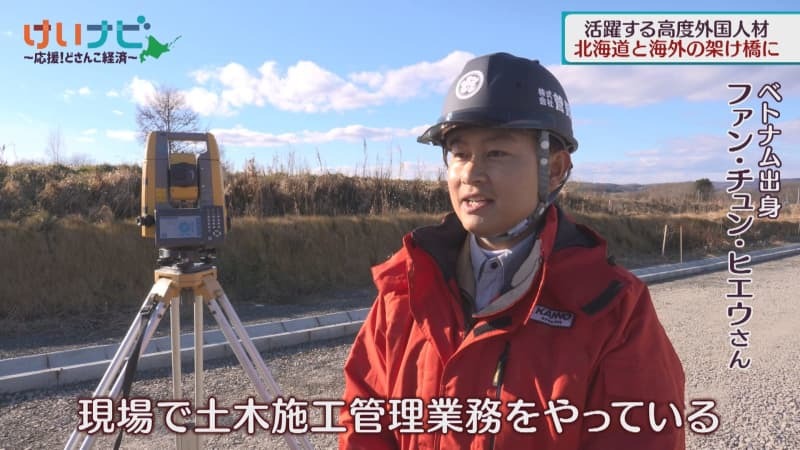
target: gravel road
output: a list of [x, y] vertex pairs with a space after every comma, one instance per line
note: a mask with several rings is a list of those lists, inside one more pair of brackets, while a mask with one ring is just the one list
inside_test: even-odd
[[[714, 399], [720, 422], [718, 430], [708, 435], [699, 435], [687, 430], [687, 449], [800, 449], [800, 421], [796, 418], [800, 405], [800, 339], [796, 333], [800, 308], [798, 299], [800, 255], [753, 266], [753, 283], [746, 289], [754, 293], [752, 318], [743, 328], [750, 333], [750, 346], [744, 349], [744, 356], [752, 359], [752, 366], [746, 370], [728, 370], [731, 347], [725, 295], [733, 289], [726, 283], [727, 273], [717, 273], [651, 286], [651, 291], [661, 320], [682, 359], [687, 376], [687, 399]], [[75, 386], [68, 389], [36, 391], [0, 397], [0, 449], [61, 448], [78, 419], [76, 398], [89, 396], [95, 386], [95, 382]], [[348, 338], [263, 354], [283, 390], [302, 400], [336, 399], [343, 391], [342, 366], [352, 338]], [[216, 396], [218, 405], [229, 406], [255, 394], [247, 377], [234, 361], [219, 361], [207, 364], [206, 383], [208, 393]], [[206, 448], [266, 449], [286, 448], [281, 439], [263, 432], [252, 436], [240, 432], [207, 436]], [[137, 397], [168, 398], [170, 381], [167, 370], [142, 374], [134, 384], [133, 393]], [[174, 448], [174, 436], [164, 430], [161, 414], [156, 412], [156, 431], [147, 436], [125, 436], [122, 448]], [[335, 434], [312, 434], [311, 440], [319, 449], [336, 447]], [[104, 436], [96, 441], [95, 448], [110, 448], [114, 439]], [[311, 408], [310, 424], [320, 424], [322, 420], [316, 408]], [[193, 376], [187, 375], [184, 380], [187, 387]]]

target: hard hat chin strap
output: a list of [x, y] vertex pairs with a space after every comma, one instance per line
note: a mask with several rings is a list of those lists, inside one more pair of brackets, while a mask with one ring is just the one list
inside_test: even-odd
[[524, 234], [533, 229], [538, 234], [538, 229], [543, 216], [548, 207], [554, 202], [569, 177], [571, 171], [570, 167], [558, 186], [550, 193], [549, 188], [550, 173], [549, 166], [550, 144], [550, 133], [545, 130], [540, 130], [537, 149], [538, 167], [538, 202], [536, 207], [531, 214], [507, 231], [503, 233], [483, 239], [494, 245], [503, 243], [516, 238]]

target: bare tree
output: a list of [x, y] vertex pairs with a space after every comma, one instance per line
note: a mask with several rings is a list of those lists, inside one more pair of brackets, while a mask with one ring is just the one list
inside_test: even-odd
[[154, 95], [142, 106], [137, 106], [136, 119], [138, 130], [138, 139], [143, 143], [145, 142], [148, 132], [155, 131], [178, 132], [192, 132], [199, 131], [199, 117], [197, 113], [188, 107], [184, 95], [175, 89], [165, 86], [158, 86]]
[[708, 201], [713, 193], [714, 189], [713, 183], [707, 178], [703, 178], [695, 181], [694, 185], [694, 189], [699, 201]]
[[49, 160], [54, 164], [61, 164], [65, 149], [65, 143], [60, 126], [56, 129], [50, 131], [46, 142], [45, 153]]

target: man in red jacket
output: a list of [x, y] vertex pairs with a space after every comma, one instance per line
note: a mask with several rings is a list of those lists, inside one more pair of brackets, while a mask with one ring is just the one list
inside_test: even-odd
[[571, 154], [576, 148], [568, 99], [558, 80], [538, 62], [500, 52], [469, 60], [448, 93], [441, 118], [417, 140], [442, 147], [448, 171], [448, 187], [454, 211], [440, 225], [420, 228], [403, 237], [403, 247], [386, 262], [372, 269], [379, 293], [345, 364], [345, 390], [340, 422], [348, 429], [340, 437], [340, 449], [684, 449], [684, 375], [681, 363], [657, 317], [646, 285], [606, 257], [606, 242], [590, 228], [573, 223], [553, 202], [572, 170]]

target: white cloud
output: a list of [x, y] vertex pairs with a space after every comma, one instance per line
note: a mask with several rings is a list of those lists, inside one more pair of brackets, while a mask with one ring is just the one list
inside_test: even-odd
[[217, 76], [220, 83], [229, 88], [222, 90], [221, 97], [223, 98], [225, 106], [230, 105], [237, 107], [257, 100], [257, 80], [250, 75], [245, 67], [236, 63], [231, 63], [219, 70]]
[[196, 87], [182, 93], [183, 94], [187, 105], [194, 111], [202, 115], [209, 115], [220, 111], [220, 103], [218, 95], [203, 88]]
[[[435, 62], [422, 62], [399, 68], [381, 71], [364, 71], [342, 76], [328, 70], [311, 61], [302, 60], [282, 71], [274, 61], [268, 61], [253, 71], [238, 63], [231, 63], [221, 67], [194, 71], [190, 74], [198, 85], [182, 92], [190, 108], [201, 115], [233, 115], [238, 109], [248, 106], [263, 106], [268, 104], [280, 110], [311, 113], [330, 111], [343, 111], [378, 105], [391, 101], [400, 101], [429, 93], [443, 93], [466, 61], [474, 56], [470, 53], [455, 51]], [[124, 91], [136, 104], [143, 105], [156, 93], [156, 85], [150, 81], [135, 77], [126, 86]], [[114, 96], [111, 91], [105, 95]]]
[[312, 132], [304, 131], [302, 134], [304, 142], [319, 143], [334, 141], [343, 141], [356, 142], [365, 139], [375, 141], [383, 141], [392, 139], [394, 137], [401, 137], [410, 135], [410, 130], [385, 127], [383, 128], [373, 128], [360, 125], [350, 125], [345, 127], [335, 128], [325, 132]]
[[361, 125], [351, 125], [337, 128], [322, 132], [305, 130], [295, 133], [274, 134], [250, 130], [240, 126], [228, 129], [214, 129], [210, 131], [227, 146], [244, 147], [271, 147], [292, 144], [316, 144], [336, 141], [359, 142], [365, 139], [372, 141], [385, 141], [400, 137], [417, 136], [420, 126], [411, 129], [391, 128], [374, 128]]
[[129, 95], [134, 102], [139, 105], [145, 105], [156, 93], [156, 88], [154, 83], [148, 80], [140, 79], [139, 77], [135, 76], [125, 88], [126, 95]]
[[[243, 107], [271, 105], [281, 110], [311, 113], [359, 109], [407, 99], [432, 93], [443, 94], [463, 66], [474, 55], [461, 51], [455, 51], [437, 61], [417, 63], [394, 69], [337, 74], [311, 61], [299, 61], [285, 70], [280, 69], [276, 61], [267, 61], [256, 70], [250, 70], [237, 62], [216, 68], [193, 71], [190, 76], [203, 87], [190, 90], [198, 100], [191, 105], [200, 114], [218, 113], [228, 115]], [[563, 84], [572, 104], [595, 103], [633, 107], [675, 99], [698, 101], [712, 100], [727, 101], [732, 94], [726, 84], [734, 82], [753, 83], [754, 89], [766, 82], [781, 81], [783, 95], [800, 93], [800, 68], [793, 66], [719, 66], [696, 65], [662, 66], [554, 65], [549, 68]]]
[[376, 72], [358, 72], [358, 73], [349, 74], [348, 78], [355, 83], [360, 84], [365, 84], [371, 88], [378, 88], [383, 81], [385, 77], [381, 74]]
[[75, 140], [76, 142], [83, 143], [95, 143], [95, 137], [99, 131], [95, 128], [91, 128], [81, 131], [79, 136]]
[[209, 71], [202, 70], [198, 70], [190, 73], [190, 74], [195, 80], [198, 84], [204, 84], [211, 79], [212, 75]]
[[[714, 181], [723, 181], [727, 171], [738, 167], [751, 169], [755, 174], [758, 170], [757, 162], [761, 159], [763, 151], [755, 142], [743, 151], [744, 164], [740, 166], [734, 162], [734, 158], [726, 149], [732, 144], [732, 140], [724, 134], [718, 135], [697, 135], [680, 138], [667, 139], [654, 148], [626, 150], [621, 159], [599, 162], [585, 162], [576, 161], [573, 179], [592, 182], [629, 183], [647, 184], [652, 183], [692, 181], [701, 178], [708, 178]], [[785, 134], [775, 137], [773, 142], [774, 150], [783, 161], [782, 171], [786, 177], [798, 177], [794, 154], [786, 150], [800, 142], [800, 119], [784, 121], [779, 127]]]
[[109, 139], [125, 141], [127, 142], [134, 141], [136, 138], [137, 133], [135, 131], [127, 130], [106, 130], [105, 134]]
[[67, 102], [69, 102], [73, 96], [78, 95], [83, 96], [87, 96], [91, 94], [91, 89], [85, 86], [76, 90], [72, 89], [66, 89], [63, 94], [63, 99]]
[[108, 90], [105, 95], [108, 97], [112, 97], [115, 98], [120, 96], [119, 92], [115, 90]]
[[[201, 87], [194, 87], [190, 89], [178, 91], [184, 98], [188, 107], [199, 114], [204, 115], [218, 114], [223, 115], [229, 115], [231, 114], [227, 107], [227, 103], [223, 103], [220, 99], [218, 94]], [[124, 93], [136, 104], [142, 106], [149, 102], [157, 94], [157, 88], [155, 83], [151, 81], [135, 77], [125, 86]], [[115, 114], [122, 115], [122, 113], [115, 112]]]
[[434, 124], [429, 124], [427, 125], [423, 125], [417, 126], [411, 129], [410, 132], [412, 136], [417, 137], [419, 136]]
[[122, 116], [124, 113], [122, 111], [116, 110], [112, 110], [112, 113], [118, 116]]
[[708, 100], [729, 101], [737, 91], [726, 88], [728, 83], [751, 83], [754, 91], [749, 95], [754, 98], [759, 87], [768, 82], [779, 81], [782, 85], [781, 91], [783, 95], [800, 92], [800, 66], [757, 66], [753, 65], [737, 66], [678, 65], [674, 66], [654, 65], [620, 66], [594, 65], [564, 65], [548, 67], [564, 86], [570, 102], [574, 104], [591, 103], [618, 105], [632, 107], [655, 103], [671, 99], [680, 99], [694, 101], [704, 101]]
[[[400, 68], [381, 71], [364, 71], [342, 76], [326, 69], [311, 61], [299, 61], [282, 72], [275, 61], [267, 61], [254, 72], [237, 63], [231, 63], [225, 66], [209, 70], [199, 70], [192, 73], [196, 83], [207, 84], [214, 86], [197, 93], [210, 102], [210, 93], [217, 93], [218, 111], [229, 113], [235, 109], [250, 105], [259, 106], [269, 104], [281, 110], [312, 113], [316, 112], [352, 110], [433, 93], [443, 93], [472, 54], [460, 51], [454, 51], [442, 59], [432, 62], [421, 62]], [[208, 112], [210, 108], [200, 108]]]

